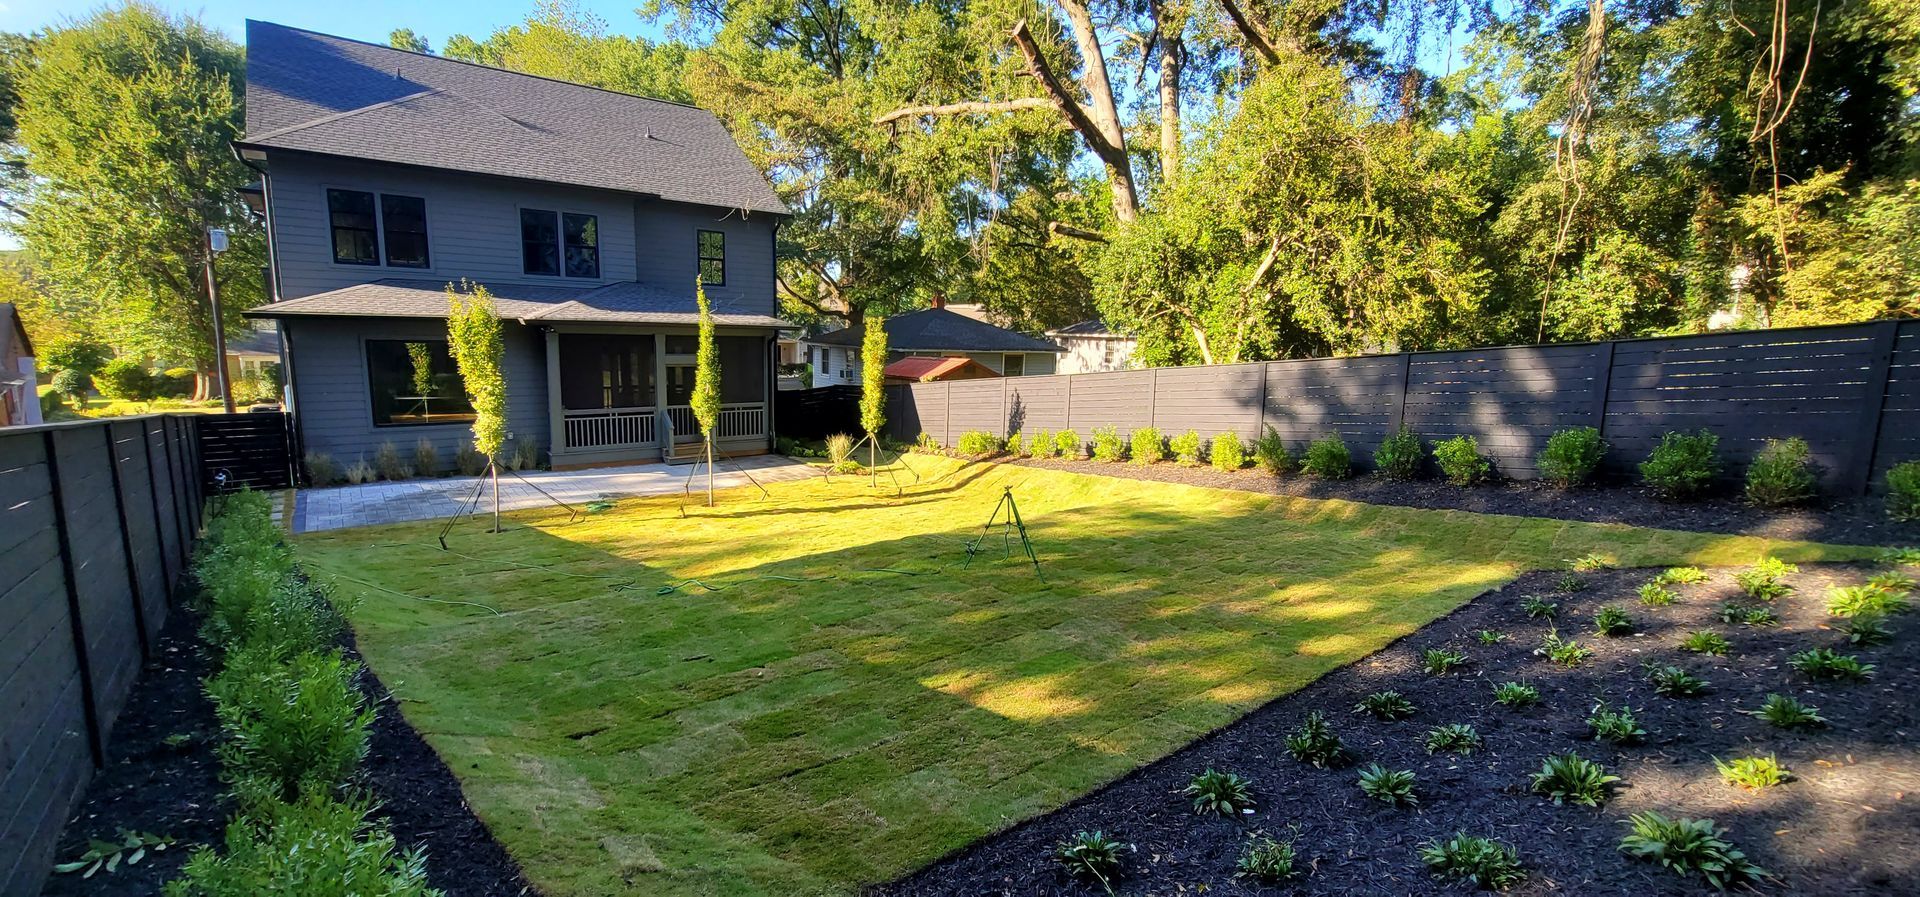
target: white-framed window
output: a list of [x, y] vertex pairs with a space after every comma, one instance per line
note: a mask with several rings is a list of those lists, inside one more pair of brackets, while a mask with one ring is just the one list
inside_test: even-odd
[[425, 198], [416, 196], [341, 188], [326, 188], [326, 197], [334, 264], [380, 266], [399, 268], [426, 269], [431, 267]]

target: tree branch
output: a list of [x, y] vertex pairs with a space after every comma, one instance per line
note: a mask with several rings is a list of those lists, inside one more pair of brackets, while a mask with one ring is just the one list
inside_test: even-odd
[[901, 119], [928, 116], [943, 116], [996, 113], [1036, 109], [1056, 109], [1056, 100], [1044, 97], [1028, 97], [999, 101], [973, 101], [944, 104], [908, 106], [893, 110], [873, 119], [874, 125], [884, 125]]
[[1047, 225], [1047, 233], [1053, 237], [1066, 237], [1098, 243], [1104, 243], [1109, 242], [1107, 236], [1101, 233], [1077, 227], [1056, 221], [1050, 221]]
[[1262, 28], [1250, 19], [1234, 0], [1220, 0], [1222, 6], [1236, 28], [1251, 47], [1269, 64], [1279, 62], [1279, 52], [1275, 45]]

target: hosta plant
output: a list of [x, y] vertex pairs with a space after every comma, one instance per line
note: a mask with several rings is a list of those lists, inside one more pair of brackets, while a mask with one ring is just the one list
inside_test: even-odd
[[1297, 873], [1296, 864], [1297, 858], [1296, 849], [1291, 841], [1279, 841], [1263, 833], [1256, 832], [1251, 834], [1236, 863], [1236, 877], [1252, 879], [1264, 885], [1277, 885], [1294, 877]]
[[1724, 636], [1717, 632], [1709, 630], [1697, 630], [1689, 633], [1680, 643], [1681, 649], [1694, 653], [1715, 656], [1725, 656], [1730, 650], [1730, 643]]
[[1415, 773], [1410, 770], [1391, 770], [1379, 764], [1372, 764], [1359, 773], [1359, 788], [1367, 796], [1393, 806], [1415, 806], [1419, 803], [1415, 790]]
[[1070, 838], [1056, 845], [1054, 857], [1072, 877], [1096, 881], [1111, 895], [1111, 882], [1118, 877], [1122, 869], [1122, 853], [1128, 848], [1102, 831], [1079, 831]]
[[1491, 839], [1469, 835], [1463, 832], [1443, 841], [1428, 842], [1419, 848], [1419, 857], [1436, 879], [1466, 882], [1486, 890], [1505, 890], [1523, 881], [1526, 875], [1515, 850], [1509, 846]]
[[1475, 632], [1475, 637], [1478, 642], [1483, 645], [1495, 645], [1506, 640], [1508, 637], [1507, 633], [1493, 630], [1483, 629]]
[[1659, 582], [1649, 582], [1641, 585], [1637, 591], [1640, 602], [1644, 605], [1652, 607], [1668, 606], [1676, 602], [1679, 598], [1678, 593]]
[[1320, 768], [1336, 768], [1348, 762], [1349, 756], [1340, 739], [1332, 730], [1321, 713], [1315, 710], [1307, 718], [1300, 728], [1286, 737], [1284, 743], [1285, 749], [1296, 760]]
[[1752, 626], [1768, 626], [1777, 625], [1779, 621], [1778, 613], [1769, 607], [1744, 605], [1737, 602], [1725, 602], [1719, 607], [1718, 618], [1725, 623]]
[[1467, 663], [1466, 655], [1457, 649], [1445, 648], [1430, 648], [1422, 653], [1422, 669], [1430, 675], [1444, 675]]
[[1750, 568], [1741, 571], [1735, 575], [1736, 584], [1749, 596], [1762, 600], [1773, 600], [1791, 591], [1793, 587], [1784, 581], [1784, 577], [1798, 572], [1798, 566], [1767, 555]]
[[1424, 747], [1429, 754], [1447, 752], [1468, 755], [1481, 746], [1482, 740], [1473, 726], [1463, 723], [1452, 723], [1430, 729], [1426, 734], [1424, 741]]
[[1790, 780], [1791, 772], [1779, 762], [1775, 755], [1735, 757], [1732, 761], [1724, 761], [1715, 756], [1713, 761], [1722, 778], [1729, 784], [1752, 790], [1757, 790], [1775, 786]]
[[1641, 741], [1648, 733], [1640, 725], [1631, 708], [1623, 706], [1615, 710], [1603, 701], [1594, 705], [1587, 722], [1596, 739], [1616, 744], [1632, 744]]
[[1557, 805], [1571, 802], [1596, 807], [1608, 797], [1608, 785], [1620, 781], [1619, 777], [1608, 774], [1602, 765], [1573, 753], [1566, 753], [1546, 758], [1540, 771], [1531, 777], [1531, 790], [1546, 797]]
[[1379, 719], [1389, 721], [1400, 720], [1411, 716], [1417, 711], [1413, 703], [1397, 691], [1388, 690], [1370, 694], [1363, 697], [1355, 707], [1355, 712], [1370, 714]]
[[1522, 601], [1522, 609], [1530, 619], [1551, 619], [1557, 616], [1559, 605], [1537, 596], [1531, 596]]
[[1787, 729], [1807, 729], [1823, 727], [1827, 721], [1818, 713], [1818, 709], [1793, 697], [1770, 692], [1758, 709], [1748, 713], [1778, 728]]
[[1512, 708], [1521, 708], [1538, 704], [1542, 696], [1536, 687], [1517, 682], [1503, 682], [1494, 688], [1494, 699], [1496, 703]]
[[1561, 593], [1572, 593], [1585, 590], [1589, 585], [1586, 579], [1576, 573], [1568, 572], [1561, 575], [1556, 582], [1555, 589]]
[[1872, 677], [1876, 665], [1864, 663], [1855, 655], [1844, 655], [1828, 648], [1816, 648], [1797, 653], [1789, 659], [1789, 665], [1798, 671], [1814, 679], [1829, 680], [1862, 681]]
[[1541, 646], [1535, 649], [1533, 653], [1563, 667], [1571, 668], [1579, 666], [1592, 656], [1592, 650], [1582, 645], [1577, 641], [1562, 638], [1556, 630], [1550, 629], [1543, 637]]
[[1597, 634], [1610, 637], [1623, 635], [1632, 631], [1633, 625], [1631, 618], [1622, 608], [1611, 605], [1600, 607], [1594, 617], [1594, 627]]
[[1205, 815], [1235, 816], [1251, 811], [1255, 805], [1251, 792], [1251, 783], [1239, 775], [1229, 772], [1220, 772], [1208, 767], [1206, 771], [1193, 777], [1182, 793], [1191, 799], [1195, 813]]
[[1861, 614], [1845, 619], [1840, 628], [1847, 636], [1849, 643], [1859, 646], [1867, 646], [1884, 643], [1892, 639], [1892, 631], [1886, 624], [1883, 617], [1878, 614]]
[[1669, 567], [1656, 577], [1655, 581], [1661, 584], [1669, 585], [1698, 584], [1708, 580], [1708, 575], [1698, 567], [1689, 566]]
[[1599, 572], [1612, 569], [1615, 565], [1610, 557], [1597, 553], [1588, 553], [1568, 560], [1568, 568], [1576, 572], [1587, 573]]
[[1828, 594], [1828, 611], [1832, 616], [1848, 618], [1864, 614], [1887, 615], [1905, 612], [1911, 608], [1904, 593], [1891, 591], [1871, 585], [1860, 585], [1831, 589]]
[[1672, 819], [1652, 810], [1633, 814], [1628, 821], [1630, 832], [1621, 841], [1620, 850], [1637, 859], [1656, 863], [1680, 875], [1701, 874], [1715, 889], [1724, 891], [1731, 885], [1754, 882], [1766, 877], [1766, 871], [1748, 860], [1743, 853], [1723, 838], [1712, 820]]
[[1680, 667], [1669, 665], [1649, 664], [1646, 668], [1646, 676], [1656, 694], [1666, 697], [1687, 697], [1698, 696], [1706, 691], [1710, 683]]
[[1920, 584], [1915, 577], [1902, 571], [1891, 570], [1880, 572], [1866, 580], [1866, 585], [1890, 592], [1905, 594], [1914, 591]]

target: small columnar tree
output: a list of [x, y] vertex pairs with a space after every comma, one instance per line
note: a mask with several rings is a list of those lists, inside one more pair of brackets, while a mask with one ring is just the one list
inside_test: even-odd
[[476, 415], [472, 425], [475, 449], [486, 457], [494, 495], [494, 531], [499, 532], [499, 503], [498, 462], [508, 437], [506, 384], [503, 372], [504, 345], [496, 307], [490, 292], [482, 285], [463, 281], [459, 288], [448, 284], [448, 343]]
[[696, 280], [696, 302], [698, 310], [698, 340], [695, 379], [690, 401], [691, 409], [704, 439], [706, 452], [708, 505], [714, 505], [713, 476], [713, 436], [721, 412], [721, 370], [717, 346], [716, 329], [709, 302], [704, 292], [703, 284], [697, 275]]
[[882, 319], [871, 315], [866, 319], [861, 351], [862, 359], [862, 393], [860, 405], [862, 427], [866, 432], [870, 448], [870, 474], [877, 486], [877, 450], [879, 434], [885, 423], [884, 408], [884, 369], [886, 362], [886, 338]]

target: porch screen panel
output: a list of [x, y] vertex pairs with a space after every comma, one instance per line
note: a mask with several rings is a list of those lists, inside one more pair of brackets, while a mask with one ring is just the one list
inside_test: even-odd
[[587, 335], [562, 334], [560, 338], [561, 406], [569, 411], [611, 408], [649, 407], [654, 404], [654, 369], [653, 336]]
[[763, 337], [743, 337], [721, 336], [717, 340], [722, 372], [722, 404], [766, 402], [767, 342]]

